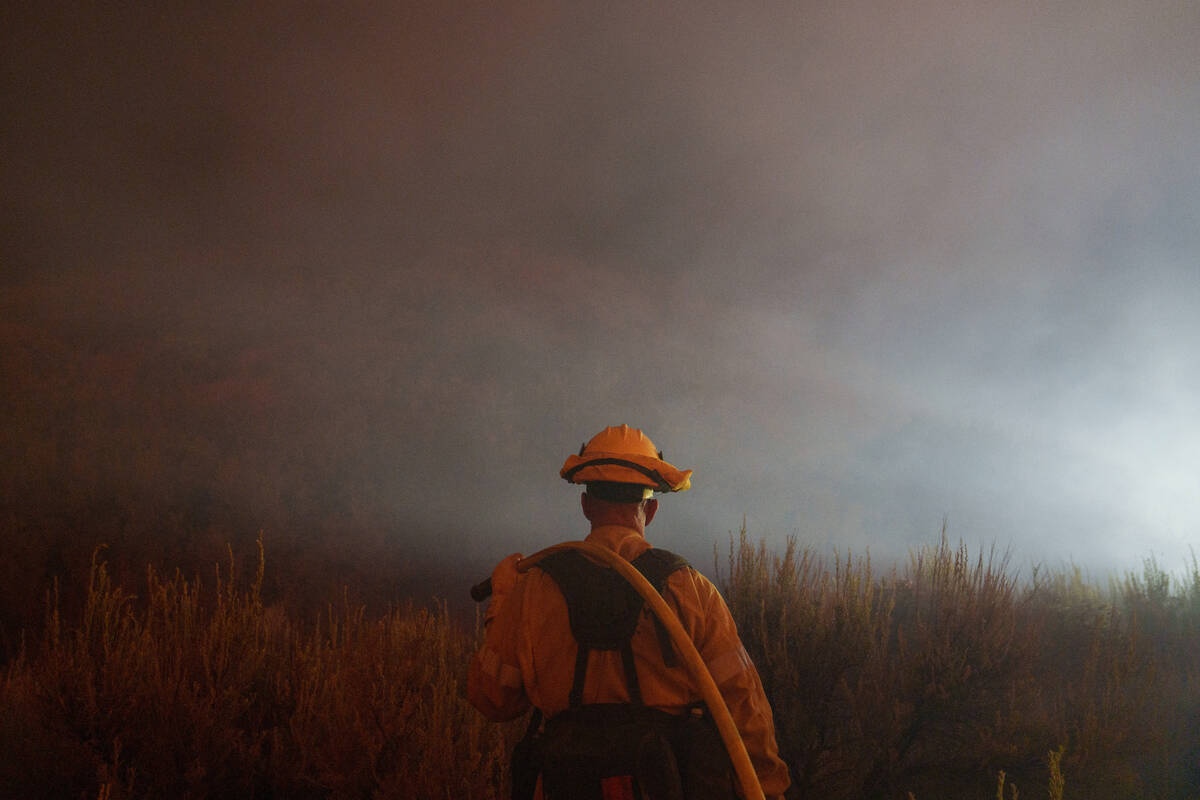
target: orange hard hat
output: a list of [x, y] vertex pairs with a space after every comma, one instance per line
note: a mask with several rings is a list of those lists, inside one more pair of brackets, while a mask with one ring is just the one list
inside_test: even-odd
[[623, 425], [607, 427], [582, 446], [578, 454], [569, 456], [560, 471], [560, 476], [571, 483], [582, 484], [597, 482], [623, 483], [644, 486], [658, 492], [676, 492], [690, 489], [692, 470], [680, 470], [662, 459], [662, 453], [641, 430]]

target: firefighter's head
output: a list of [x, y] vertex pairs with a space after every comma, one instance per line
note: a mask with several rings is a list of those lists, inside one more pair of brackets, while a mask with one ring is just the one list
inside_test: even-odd
[[596, 526], [604, 524], [623, 524], [641, 529], [652, 520], [657, 509], [653, 492], [675, 492], [689, 489], [692, 470], [680, 470], [663, 460], [662, 453], [641, 430], [624, 425], [607, 427], [582, 446], [576, 455], [569, 456], [560, 471], [561, 477], [570, 482], [587, 486], [581, 501], [585, 516]]

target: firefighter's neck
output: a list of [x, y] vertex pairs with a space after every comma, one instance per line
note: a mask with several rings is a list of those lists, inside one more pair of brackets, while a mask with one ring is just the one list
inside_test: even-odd
[[637, 503], [614, 503], [590, 497], [586, 492], [581, 495], [581, 503], [584, 515], [589, 521], [593, 530], [606, 526], [619, 526], [635, 530], [644, 536], [646, 526], [650, 524], [656, 513], [658, 505], [657, 499], [650, 498]]

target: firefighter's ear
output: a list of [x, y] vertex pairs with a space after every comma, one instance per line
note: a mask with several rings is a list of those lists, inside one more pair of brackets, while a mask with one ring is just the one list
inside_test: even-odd
[[643, 507], [645, 516], [645, 525], [649, 525], [653, 519], [657, 511], [658, 505], [658, 500], [655, 498], [651, 498], [644, 501]]

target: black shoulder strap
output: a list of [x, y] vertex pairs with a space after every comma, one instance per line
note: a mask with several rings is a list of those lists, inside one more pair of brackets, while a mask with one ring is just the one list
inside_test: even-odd
[[[632, 562], [659, 593], [665, 596], [666, 582], [670, 575], [679, 570], [691, 566], [684, 558], [667, 550], [651, 548]], [[678, 661], [668, 633], [662, 621], [657, 615], [652, 615], [664, 662], [667, 667], [672, 668], [678, 666]]]
[[[628, 689], [633, 705], [643, 705], [630, 643], [644, 604], [643, 599], [617, 571], [593, 563], [577, 551], [567, 550], [545, 557], [536, 565], [555, 580], [567, 604], [572, 634], [579, 646], [570, 701], [571, 709], [581, 706], [589, 653], [592, 649], [620, 651]], [[671, 573], [688, 565], [685, 560], [667, 551], [652, 548], [634, 560], [633, 564], [661, 594]], [[678, 665], [666, 631], [655, 615], [655, 624], [665, 663], [670, 667]]]
[[669, 575], [682, 568], [689, 567], [688, 562], [682, 557], [665, 549], [655, 548], [650, 548], [635, 559], [632, 563], [660, 593]]

